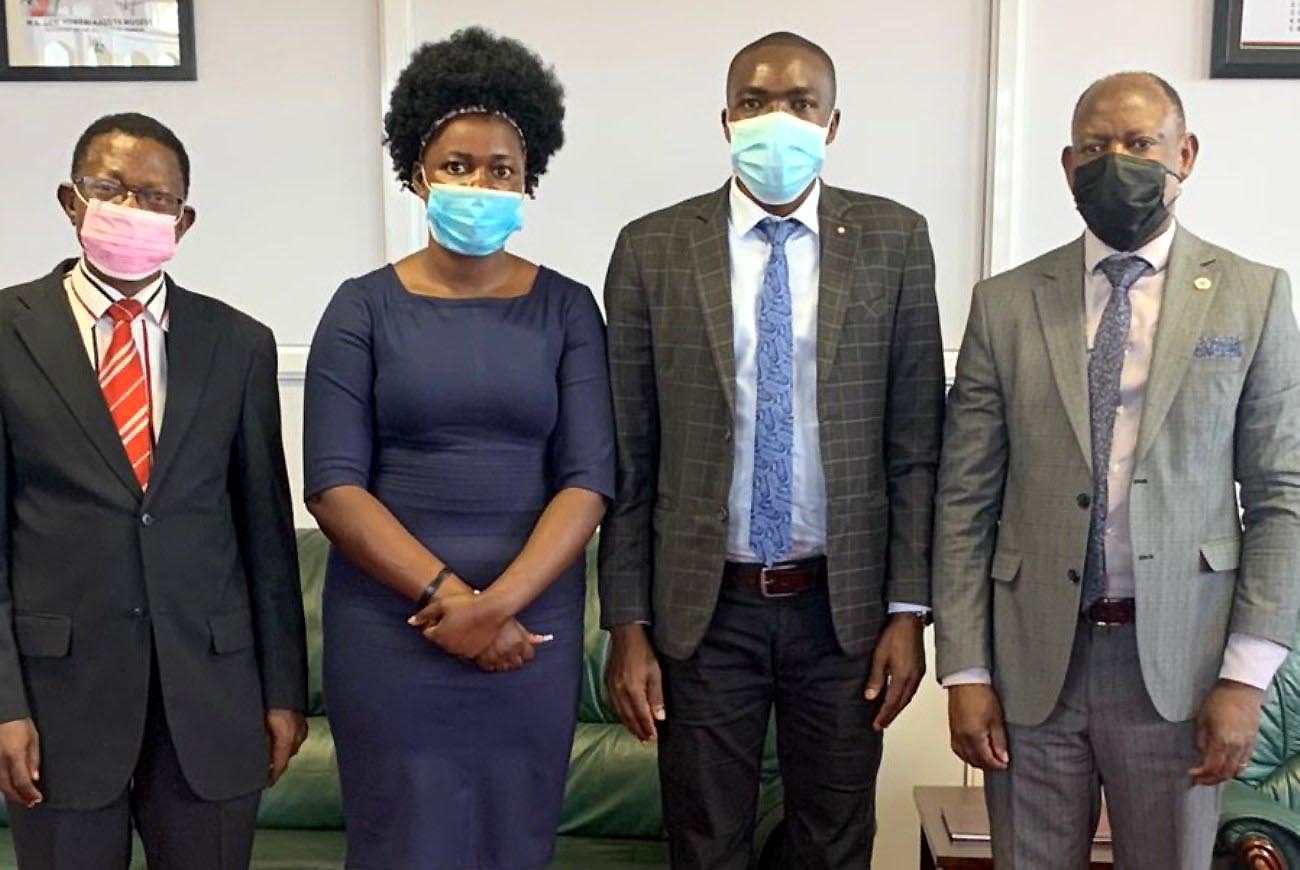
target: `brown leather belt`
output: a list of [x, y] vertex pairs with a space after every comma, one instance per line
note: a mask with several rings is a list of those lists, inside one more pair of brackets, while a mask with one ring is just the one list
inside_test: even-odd
[[1136, 615], [1135, 600], [1131, 598], [1122, 599], [1103, 599], [1095, 603], [1083, 613], [1083, 618], [1092, 625], [1103, 626], [1117, 626], [1130, 624], [1135, 622]]
[[724, 581], [737, 588], [758, 592], [767, 598], [783, 598], [827, 586], [827, 570], [825, 556], [765, 566], [759, 564], [726, 562], [723, 576]]

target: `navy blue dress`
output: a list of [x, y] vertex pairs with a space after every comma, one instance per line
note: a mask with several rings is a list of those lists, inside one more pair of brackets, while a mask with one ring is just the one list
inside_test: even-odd
[[[406, 291], [392, 266], [344, 283], [330, 303], [314, 337], [307, 368], [305, 406], [305, 492], [310, 495], [341, 484], [359, 485], [375, 495], [412, 534], [475, 588], [488, 587], [516, 557], [552, 496], [573, 486], [613, 497], [613, 431], [602, 319], [589, 289], [543, 267], [528, 294], [510, 299], [441, 299]], [[432, 646], [406, 623], [413, 605], [333, 552], [324, 593], [324, 692], [339, 761], [350, 870], [542, 867], [552, 854], [575, 722], [583, 631], [584, 569], [581, 558], [517, 618], [530, 632], [556, 635], [522, 671], [489, 674]]]

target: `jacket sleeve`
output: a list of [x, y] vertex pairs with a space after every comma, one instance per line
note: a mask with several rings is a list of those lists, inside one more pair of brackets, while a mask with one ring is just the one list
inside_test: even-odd
[[991, 670], [991, 593], [989, 569], [1001, 509], [1008, 457], [1008, 444], [1003, 397], [991, 344], [985, 303], [977, 286], [958, 360], [955, 381], [950, 391], [936, 498], [934, 574], [934, 613], [936, 630], [937, 676], [941, 679], [967, 669]]
[[930, 563], [935, 481], [939, 462], [944, 410], [944, 369], [932, 250], [924, 218], [918, 218], [912, 229], [902, 271], [900, 291], [895, 311], [884, 432], [884, 453], [889, 514], [888, 571], [885, 592], [887, 602], [929, 606], [930, 600]]
[[1286, 272], [1276, 271], [1262, 335], [1248, 370], [1237, 412], [1234, 444], [1235, 472], [1240, 491], [1244, 536], [1230, 625], [1231, 632], [1253, 635], [1288, 647], [1294, 646], [1300, 595], [1300, 453], [1300, 338], [1292, 308], [1290, 285]]
[[235, 523], [250, 595], [265, 707], [306, 711], [307, 667], [304, 619], [289, 485], [283, 450], [275, 341], [269, 330], [259, 337], [245, 384], [243, 408], [231, 466], [231, 490]]
[[0, 722], [19, 720], [30, 717], [20, 659], [14, 632], [10, 568], [11, 564], [10, 533], [12, 518], [11, 504], [13, 481], [12, 455], [2, 407], [0, 407], [0, 521], [4, 522], [0, 534]]
[[599, 584], [602, 627], [652, 620], [651, 589], [653, 577], [653, 512], [657, 489], [659, 442], [659, 423], [649, 304], [626, 228], [617, 240], [606, 278], [605, 291], [609, 366], [616, 433], [616, 463], [615, 498], [602, 526], [599, 556]]

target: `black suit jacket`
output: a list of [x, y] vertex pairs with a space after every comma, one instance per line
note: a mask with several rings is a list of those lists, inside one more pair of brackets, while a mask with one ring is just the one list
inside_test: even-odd
[[51, 807], [89, 810], [118, 796], [131, 778], [142, 739], [154, 649], [169, 728], [188, 782], [205, 799], [221, 800], [258, 790], [266, 785], [268, 757], [263, 711], [271, 707], [304, 710], [306, 695], [304, 624], [281, 434], [274, 337], [266, 327], [227, 306], [169, 283], [168, 379], [166, 408], [147, 493], [136, 483], [87, 356], [62, 283], [69, 261], [41, 280], [0, 291], [0, 499], [6, 519], [0, 541], [0, 722], [33, 717], [41, 737], [41, 787]]

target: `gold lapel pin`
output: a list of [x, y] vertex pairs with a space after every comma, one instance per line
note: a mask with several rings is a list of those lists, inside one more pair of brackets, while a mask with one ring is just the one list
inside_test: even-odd
[[1199, 276], [1194, 280], [1193, 285], [1197, 290], [1204, 291], [1210, 290], [1213, 285], [1212, 279], [1207, 276]]

